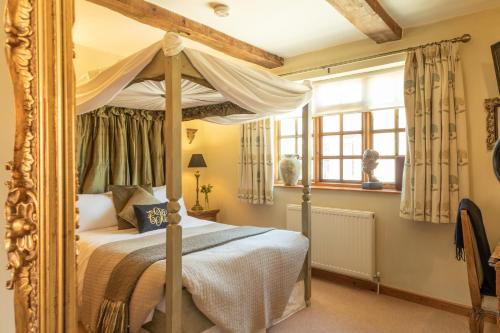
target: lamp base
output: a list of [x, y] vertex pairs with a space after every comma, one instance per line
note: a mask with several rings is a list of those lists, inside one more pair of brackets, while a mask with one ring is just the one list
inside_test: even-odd
[[191, 209], [193, 211], [202, 211], [203, 209], [203, 207], [198, 203], [194, 205]]

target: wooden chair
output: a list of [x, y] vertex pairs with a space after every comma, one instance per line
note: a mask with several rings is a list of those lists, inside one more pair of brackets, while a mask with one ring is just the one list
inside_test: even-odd
[[470, 333], [482, 333], [484, 324], [484, 315], [485, 311], [495, 314], [497, 310], [497, 298], [490, 296], [484, 296], [479, 292], [484, 278], [483, 271], [481, 264], [475, 235], [470, 222], [467, 210], [461, 210], [462, 231], [463, 236], [469, 287], [471, 297], [472, 309], [469, 318]]

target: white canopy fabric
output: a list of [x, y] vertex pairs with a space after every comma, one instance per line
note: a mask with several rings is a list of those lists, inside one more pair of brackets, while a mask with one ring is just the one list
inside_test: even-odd
[[[128, 108], [150, 110], [165, 110], [165, 81], [158, 81], [146, 80], [146, 81], [135, 83], [121, 91], [106, 105]], [[223, 103], [229, 101], [221, 94], [214, 90], [188, 80], [182, 79], [181, 83], [182, 93], [182, 108], [187, 108], [205, 105]]]
[[120, 61], [114, 65], [104, 70], [92, 79], [76, 87], [76, 102], [77, 114], [87, 113], [110, 103], [118, 93], [124, 89], [151, 61], [156, 54], [162, 47], [162, 42], [157, 42], [149, 47], [138, 52]]
[[295, 111], [308, 103], [312, 96], [312, 87], [308, 84], [303, 84], [290, 81], [262, 70], [251, 68], [225, 59], [221, 59], [196, 50], [182, 48], [181, 38], [173, 33], [167, 33], [163, 41], [154, 44], [121, 61], [100, 73], [96, 77], [77, 87], [77, 114], [89, 112], [105, 105], [152, 110], [164, 110], [164, 82], [146, 81], [129, 85], [134, 79], [152, 60], [161, 49], [167, 55], [174, 55], [183, 51], [194, 67], [217, 91], [186, 80], [182, 81], [182, 108], [197, 106], [231, 102], [255, 114], [232, 115], [225, 117], [210, 117], [205, 120], [223, 124], [236, 124]]

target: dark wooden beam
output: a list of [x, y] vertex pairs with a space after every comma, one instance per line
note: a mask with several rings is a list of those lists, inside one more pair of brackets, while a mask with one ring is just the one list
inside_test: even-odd
[[147, 2], [143, 0], [86, 0], [122, 14], [137, 21], [167, 31], [172, 31], [195, 41], [200, 42], [212, 48], [225, 53], [231, 56], [269, 68], [274, 68], [282, 66], [284, 62], [283, 58], [256, 47], [252, 45], [232, 37], [214, 29], [161, 7]]
[[373, 40], [378, 43], [382, 43], [401, 39], [402, 35], [402, 29], [398, 24], [384, 9], [380, 4], [378, 0], [327, 0], [335, 9], [351, 22], [354, 26]]

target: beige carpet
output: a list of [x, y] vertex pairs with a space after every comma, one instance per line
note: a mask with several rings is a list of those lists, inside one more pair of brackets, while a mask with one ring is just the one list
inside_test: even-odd
[[[383, 295], [377, 295], [373, 292], [335, 284], [330, 282], [314, 279], [313, 286], [312, 306], [296, 314], [287, 320], [272, 328], [270, 333], [392, 333], [469, 333], [468, 321], [466, 317], [428, 307]], [[484, 333], [494, 333], [496, 326], [486, 322]]]

